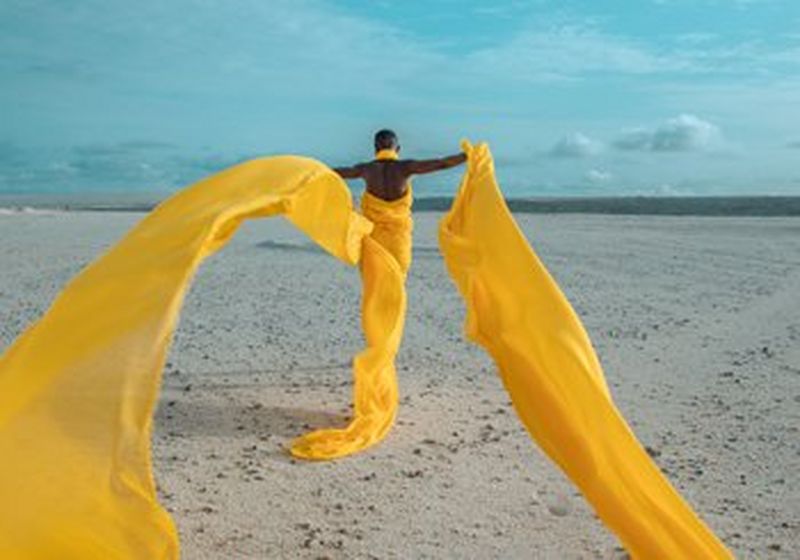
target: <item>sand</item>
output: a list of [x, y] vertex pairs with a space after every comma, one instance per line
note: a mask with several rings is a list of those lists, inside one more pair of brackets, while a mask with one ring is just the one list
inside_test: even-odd
[[[350, 408], [350, 359], [360, 348], [358, 273], [316, 249], [280, 219], [248, 223], [229, 246], [204, 264], [188, 296], [165, 373], [153, 445], [155, 467], [161, 495], [179, 525], [184, 559], [343, 558], [625, 558], [625, 552], [594, 516], [583, 499], [529, 439], [514, 415], [490, 359], [462, 336], [463, 305], [445, 271], [436, 244], [437, 213], [417, 213], [406, 335], [398, 360], [402, 399], [398, 423], [386, 442], [358, 456], [329, 463], [298, 463], [284, 452], [289, 439], [312, 427], [343, 424]], [[651, 217], [547, 214], [518, 216], [520, 224], [581, 315], [604, 365], [616, 402], [662, 469], [727, 545], [741, 558], [797, 558], [800, 540], [800, 218]], [[143, 216], [135, 212], [69, 212], [0, 215], [0, 346], [6, 348], [28, 323], [42, 314], [63, 284]]]

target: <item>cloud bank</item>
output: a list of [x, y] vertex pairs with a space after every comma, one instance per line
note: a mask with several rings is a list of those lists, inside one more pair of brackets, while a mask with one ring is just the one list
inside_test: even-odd
[[599, 169], [591, 169], [585, 173], [585, 177], [589, 182], [597, 184], [600, 183], [605, 183], [613, 179], [613, 174], [607, 171]]
[[690, 114], [683, 114], [670, 119], [652, 129], [637, 128], [625, 131], [612, 143], [617, 149], [628, 151], [677, 152], [702, 151], [709, 148], [721, 140], [722, 136], [719, 128], [715, 125]]
[[579, 132], [563, 136], [552, 148], [549, 153], [552, 157], [561, 158], [584, 158], [596, 155], [602, 150], [602, 145], [596, 141]]

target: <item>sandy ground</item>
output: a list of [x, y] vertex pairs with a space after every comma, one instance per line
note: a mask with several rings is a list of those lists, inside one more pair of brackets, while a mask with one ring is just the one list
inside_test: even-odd
[[[415, 261], [409, 277], [409, 318], [398, 364], [403, 397], [398, 424], [385, 443], [358, 456], [330, 463], [301, 463], [285, 453], [287, 440], [311, 427], [343, 424], [350, 408], [350, 357], [361, 348], [358, 311], [360, 289], [357, 273], [314, 248], [280, 219], [247, 224], [231, 244], [204, 264], [189, 294], [166, 370], [154, 444], [155, 467], [162, 497], [178, 522], [185, 559], [342, 558], [623, 558], [624, 552], [566, 480], [529, 439], [514, 416], [489, 358], [462, 338], [463, 307], [438, 254], [435, 232], [439, 214], [417, 213]], [[581, 215], [519, 215], [523, 228], [580, 313], [599, 352], [618, 405], [668, 476], [739, 558], [798, 558], [800, 545], [800, 219], [625, 217]], [[40, 315], [63, 284], [142, 216], [137, 214], [87, 213], [0, 216], [0, 346], [6, 347], [30, 321]]]

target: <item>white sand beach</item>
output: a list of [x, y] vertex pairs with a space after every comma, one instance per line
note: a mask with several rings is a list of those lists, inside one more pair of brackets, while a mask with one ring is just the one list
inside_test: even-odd
[[[286, 454], [287, 441], [311, 428], [344, 424], [350, 404], [350, 359], [362, 346], [359, 321], [360, 284], [357, 272], [324, 254], [281, 219], [250, 221], [227, 247], [204, 263], [187, 298], [165, 373], [153, 444], [154, 466], [162, 498], [177, 522], [186, 560], [291, 558], [332, 559], [482, 558], [618, 559], [626, 554], [571, 485], [538, 449], [519, 424], [489, 357], [462, 336], [463, 304], [445, 270], [437, 248], [436, 229], [441, 213], [416, 213], [414, 262], [408, 279], [408, 320], [398, 362], [402, 397], [398, 423], [386, 441], [365, 453], [333, 462], [305, 464]], [[733, 218], [519, 214], [520, 225], [581, 316], [601, 358], [616, 402], [644, 445], [678, 489], [739, 558], [797, 559], [800, 541], [800, 218]], [[5, 349], [29, 323], [40, 316], [63, 285], [144, 215], [120, 212], [11, 213], [0, 214], [0, 345]]]

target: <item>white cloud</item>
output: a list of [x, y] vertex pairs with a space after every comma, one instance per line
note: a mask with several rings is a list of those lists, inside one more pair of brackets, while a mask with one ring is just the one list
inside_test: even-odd
[[716, 125], [690, 114], [683, 114], [670, 119], [653, 129], [638, 128], [629, 129], [614, 141], [614, 146], [621, 150], [636, 151], [671, 152], [696, 151], [705, 150], [721, 140], [722, 134]]
[[[41, 21], [27, 21], [29, 28], [1, 29], [0, 50], [12, 54], [1, 70], [77, 79], [88, 75], [116, 86], [165, 92], [169, 95], [233, 95], [237, 98], [281, 92], [291, 98], [319, 96], [319, 91], [340, 91], [343, 84], [359, 82], [359, 94], [380, 96], [392, 93], [410, 79], [446, 59], [395, 25], [351, 14], [331, 3], [314, 0], [242, 0], [233, 11], [223, 2], [210, 0], [199, 7], [194, 0], [138, 5], [116, 1], [89, 0], [69, 8], [53, 0], [44, 0]], [[103, 34], [75, 32], [84, 27], [103, 30]], [[385, 56], [376, 53], [391, 53], [391, 64], [386, 64]]]
[[504, 42], [472, 52], [464, 58], [465, 69], [475, 71], [486, 70], [496, 77], [540, 83], [581, 80], [600, 73], [613, 75], [682, 77], [705, 76], [752, 78], [756, 75], [765, 75], [781, 71], [782, 67], [796, 68], [799, 63], [797, 38], [785, 37], [780, 41], [767, 41], [763, 39], [751, 39], [732, 42], [719, 34], [697, 32], [679, 34], [666, 41], [648, 41], [640, 37], [605, 32], [590, 20], [572, 20], [569, 24], [556, 25], [536, 24], [527, 26]]
[[579, 132], [564, 136], [554, 145], [549, 152], [551, 156], [562, 158], [583, 158], [592, 156], [597, 154], [601, 151], [602, 147], [600, 143]]
[[595, 183], [604, 183], [609, 181], [614, 178], [613, 174], [607, 171], [598, 169], [591, 169], [585, 174], [585, 178], [590, 182]]
[[660, 73], [684, 69], [687, 62], [678, 58], [666, 57], [645, 47], [630, 39], [603, 33], [585, 25], [564, 25], [548, 28], [530, 28], [520, 33], [505, 43], [474, 52], [467, 59], [469, 67], [491, 69], [492, 74], [539, 82], [548, 82], [573, 79], [592, 72], [608, 72], [622, 74], [641, 74]]

